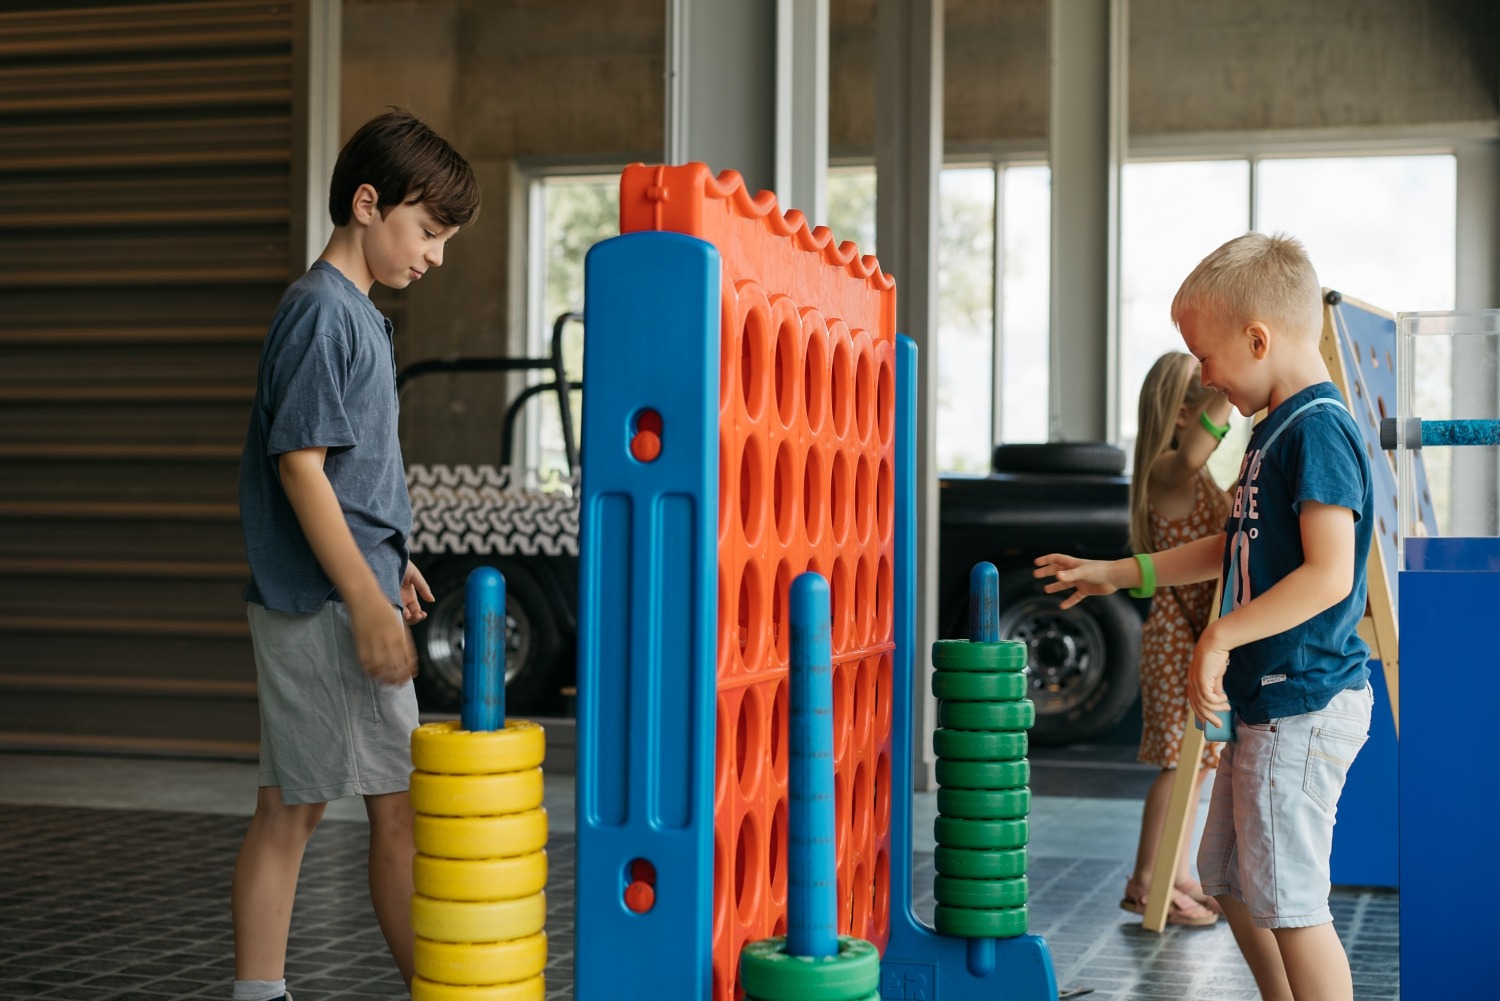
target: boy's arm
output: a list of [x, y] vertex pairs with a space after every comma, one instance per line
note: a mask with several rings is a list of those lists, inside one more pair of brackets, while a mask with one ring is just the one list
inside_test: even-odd
[[[1052, 554], [1035, 559], [1035, 578], [1056, 577], [1042, 589], [1050, 594], [1070, 588], [1076, 589], [1059, 606], [1064, 609], [1071, 607], [1088, 596], [1108, 594], [1123, 588], [1135, 588], [1142, 584], [1141, 571], [1138, 561], [1132, 557], [1112, 561], [1084, 560], [1061, 554]], [[1173, 549], [1151, 554], [1158, 586], [1174, 586], [1217, 579], [1221, 571], [1225, 534], [1220, 532]]]
[[1261, 595], [1208, 624], [1195, 649], [1189, 675], [1189, 698], [1200, 719], [1207, 719], [1204, 713], [1229, 709], [1221, 685], [1230, 650], [1290, 630], [1341, 601], [1354, 586], [1355, 514], [1348, 508], [1307, 500], [1300, 504], [1299, 525], [1304, 563]]
[[400, 684], [416, 674], [415, 650], [410, 635], [382, 590], [354, 540], [324, 469], [327, 448], [317, 447], [286, 452], [277, 457], [281, 483], [316, 558], [348, 608], [359, 659], [367, 675], [387, 684]]

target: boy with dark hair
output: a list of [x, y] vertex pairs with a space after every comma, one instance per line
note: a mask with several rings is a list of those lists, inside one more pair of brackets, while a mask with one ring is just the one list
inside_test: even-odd
[[1349, 767], [1368, 735], [1373, 699], [1368, 680], [1368, 648], [1356, 631], [1366, 607], [1366, 563], [1374, 520], [1371, 474], [1359, 431], [1329, 379], [1319, 350], [1322, 310], [1319, 282], [1301, 244], [1289, 237], [1248, 233], [1216, 249], [1183, 281], [1171, 313], [1190, 352], [1200, 360], [1203, 385], [1222, 391], [1244, 416], [1267, 411], [1252, 433], [1224, 532], [1163, 552], [1112, 561], [1084, 561], [1056, 554], [1037, 559], [1036, 577], [1054, 576], [1047, 592], [1075, 589], [1062, 606], [1124, 587], [1141, 589], [1223, 578], [1222, 615], [1202, 632], [1189, 668], [1188, 701], [1204, 722], [1232, 713], [1235, 739], [1222, 752], [1197, 863], [1205, 890], [1219, 901], [1266, 1001], [1353, 1001], [1348, 958], [1331, 922], [1329, 867], [1336, 808]]
[[419, 601], [433, 596], [407, 555], [411, 513], [399, 444], [392, 327], [367, 297], [373, 283], [403, 289], [443, 262], [445, 243], [477, 214], [479, 195], [471, 167], [449, 144], [413, 115], [395, 109], [370, 120], [348, 142], [334, 165], [329, 208], [336, 228], [321, 256], [284, 294], [264, 343], [240, 474], [240, 505], [251, 579], [244, 590], [256, 660], [261, 722], [259, 793], [234, 872], [235, 1001], [273, 1001], [287, 996], [284, 976], [290, 918], [303, 852], [330, 799], [361, 795], [370, 821], [369, 884], [376, 917], [404, 980], [412, 979], [410, 736], [418, 721], [411, 680], [417, 664], [408, 625], [424, 618]]

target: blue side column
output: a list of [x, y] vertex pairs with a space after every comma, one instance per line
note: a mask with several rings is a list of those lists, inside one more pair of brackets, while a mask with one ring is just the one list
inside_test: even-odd
[[893, 659], [891, 874], [891, 935], [881, 963], [881, 998], [890, 999], [924, 998], [933, 1001], [1056, 1001], [1058, 990], [1049, 951], [1043, 939], [1030, 934], [1008, 939], [968, 940], [939, 935], [916, 917], [912, 907], [912, 763], [915, 740], [928, 740], [927, 733], [913, 734], [915, 575], [915, 526], [916, 346], [909, 337], [898, 337], [896, 375], [895, 649]]
[[586, 259], [586, 370], [590, 394], [585, 412], [580, 591], [575, 991], [578, 998], [618, 1001], [708, 998], [711, 986], [713, 793], [715, 696], [720, 258], [711, 244], [678, 234], [647, 232], [620, 236], [595, 245]]

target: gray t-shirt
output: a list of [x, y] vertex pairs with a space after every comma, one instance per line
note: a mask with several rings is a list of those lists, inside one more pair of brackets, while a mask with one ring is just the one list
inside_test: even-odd
[[354, 538], [388, 599], [398, 605], [412, 518], [398, 436], [398, 410], [391, 325], [368, 298], [332, 265], [320, 260], [287, 290], [271, 323], [261, 354], [256, 393], [242, 458], [239, 485], [240, 510], [251, 577], [243, 597], [277, 611], [311, 613], [336, 594], [313, 553], [278, 478], [277, 456], [308, 447], [326, 447], [325, 469]]

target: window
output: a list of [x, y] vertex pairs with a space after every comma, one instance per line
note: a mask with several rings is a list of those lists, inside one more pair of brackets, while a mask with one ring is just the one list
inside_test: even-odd
[[[567, 312], [582, 312], [584, 296], [584, 260], [590, 246], [618, 233], [618, 171], [605, 174], [542, 177], [532, 182], [530, 209], [530, 287], [526, 349], [529, 356], [539, 358], [548, 355], [554, 323]], [[555, 394], [543, 393], [529, 400], [525, 410], [527, 474], [544, 484], [568, 477], [561, 422]], [[568, 323], [562, 340], [565, 369], [571, 382], [582, 377], [583, 336], [581, 323]], [[575, 435], [581, 434], [583, 394], [575, 390], [571, 395]], [[527, 373], [527, 384], [549, 381], [550, 374], [541, 370]]]

